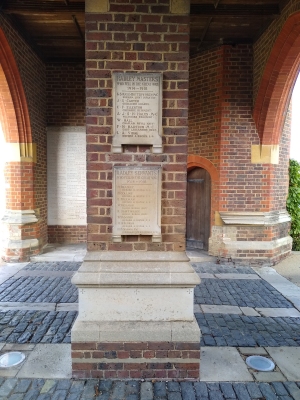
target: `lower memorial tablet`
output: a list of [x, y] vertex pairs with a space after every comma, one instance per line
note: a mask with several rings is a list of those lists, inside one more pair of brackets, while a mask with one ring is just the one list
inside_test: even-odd
[[114, 241], [120, 241], [122, 235], [152, 235], [155, 241], [160, 241], [161, 235], [161, 167], [114, 167], [113, 226], [113, 237]]

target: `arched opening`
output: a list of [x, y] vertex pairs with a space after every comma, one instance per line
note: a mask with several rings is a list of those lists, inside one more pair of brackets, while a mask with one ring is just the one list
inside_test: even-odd
[[[0, 125], [0, 222], [4, 216], [6, 207], [6, 194], [5, 175], [5, 140], [3, 131], [1, 122]], [[0, 248], [3, 248], [4, 246], [5, 237], [4, 233], [4, 229], [0, 229]]]
[[0, 168], [1, 180], [5, 190], [0, 191], [6, 193], [4, 206], [3, 193], [0, 200], [2, 228], [1, 255], [5, 261], [26, 261], [33, 252], [37, 252], [39, 245], [38, 238], [37, 218], [35, 214], [34, 181], [34, 157], [30, 121], [26, 98], [18, 68], [8, 42], [2, 30], [0, 30], [0, 124], [2, 129], [1, 148], [4, 154]]
[[300, 61], [300, 13], [298, 12], [289, 17], [278, 36], [268, 59], [261, 82], [254, 107], [253, 115], [259, 134], [261, 145], [278, 145], [280, 141], [281, 135], [284, 125], [293, 89], [299, 71]]
[[209, 250], [209, 238], [211, 234], [211, 227], [216, 224], [215, 214], [218, 209], [218, 201], [217, 190], [219, 179], [218, 171], [212, 162], [205, 158], [197, 155], [189, 155], [187, 167], [188, 171], [187, 209], [187, 247], [201, 248], [205, 250]]
[[186, 236], [187, 248], [192, 249], [208, 250], [208, 245], [210, 234], [211, 199], [211, 179], [209, 173], [203, 168], [195, 168], [188, 172], [187, 181], [187, 232]]

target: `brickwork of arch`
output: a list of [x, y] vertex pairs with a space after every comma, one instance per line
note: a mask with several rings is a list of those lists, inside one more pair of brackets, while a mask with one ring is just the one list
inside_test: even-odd
[[300, 59], [300, 11], [289, 17], [283, 27], [279, 34], [268, 59], [260, 85], [254, 108], [253, 115], [258, 131], [261, 143], [265, 145], [275, 145], [279, 144], [282, 131], [294, 85], [299, 71]]
[[1, 115], [3, 118], [4, 124], [3, 128], [6, 142], [17, 143], [31, 143], [32, 139], [30, 121], [27, 103], [19, 71], [9, 44], [1, 28], [0, 30], [0, 62], [1, 68], [0, 73], [0, 77]]

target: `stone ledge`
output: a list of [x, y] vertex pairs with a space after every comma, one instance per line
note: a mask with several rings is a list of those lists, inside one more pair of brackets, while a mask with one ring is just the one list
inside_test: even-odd
[[23, 225], [38, 222], [38, 218], [36, 215], [36, 211], [34, 210], [10, 210], [6, 209], [5, 212], [4, 216], [3, 216], [1, 221], [4, 223], [8, 224]]
[[76, 320], [72, 328], [71, 337], [72, 344], [80, 342], [84, 343], [89, 342], [103, 343], [108, 342], [158, 342], [182, 342], [187, 343], [187, 349], [189, 343], [200, 343], [200, 331], [195, 317], [193, 321], [159, 322], [146, 321], [144, 322], [121, 322], [117, 321], [111, 322], [89, 322]]
[[159, 261], [184, 262], [190, 261], [185, 252], [171, 252], [149, 251], [94, 251], [90, 251], [85, 255], [84, 261], [90, 261], [94, 262], [101, 261], [117, 262], [118, 261], [124, 262], [129, 261], [129, 262], [138, 261]]
[[266, 226], [279, 224], [291, 221], [291, 218], [286, 210], [281, 210], [279, 211], [275, 211], [264, 213], [266, 212], [219, 212], [221, 218], [225, 225], [250, 225], [248, 226], [257, 225]]
[[282, 238], [272, 241], [229, 241], [224, 242], [226, 249], [231, 250], [237, 250], [241, 251], [245, 250], [266, 251], [274, 250], [281, 247], [282, 246], [288, 245], [292, 245], [292, 238], [289, 236]]

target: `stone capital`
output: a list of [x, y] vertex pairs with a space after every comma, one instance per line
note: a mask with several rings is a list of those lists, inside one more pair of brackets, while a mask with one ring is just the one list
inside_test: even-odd
[[189, 14], [190, 12], [190, 1], [188, 0], [171, 0], [170, 5], [170, 12], [173, 14]]
[[88, 13], [103, 13], [108, 12], [109, 8], [109, 0], [85, 0], [85, 12]]

